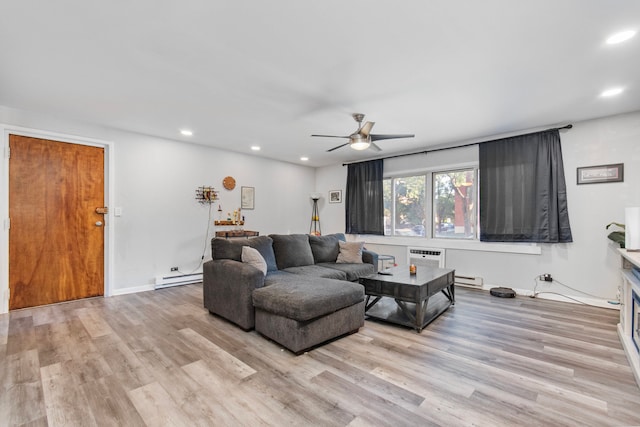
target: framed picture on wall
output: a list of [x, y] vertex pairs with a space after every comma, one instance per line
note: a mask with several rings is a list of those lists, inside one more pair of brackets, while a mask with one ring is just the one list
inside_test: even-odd
[[329, 190], [329, 195], [328, 200], [329, 198], [329, 203], [341, 203], [342, 201], [342, 190], [331, 190], [330, 192]]
[[255, 187], [246, 187], [242, 186], [241, 189], [241, 209], [246, 210], [250, 210], [254, 209], [255, 197]]
[[577, 185], [585, 184], [615, 182], [624, 182], [624, 166], [623, 162], [618, 164], [601, 165], [584, 167], [577, 168]]

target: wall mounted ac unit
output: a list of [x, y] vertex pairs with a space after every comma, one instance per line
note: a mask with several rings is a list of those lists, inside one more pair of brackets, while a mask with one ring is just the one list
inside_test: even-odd
[[408, 247], [408, 255], [407, 257], [409, 264], [414, 264], [417, 266], [424, 266], [440, 268], [445, 268], [445, 250], [437, 248], [413, 247]]
[[[423, 266], [441, 268], [445, 268], [445, 250], [438, 248], [410, 247], [408, 249], [408, 259], [410, 264], [414, 264], [417, 266]], [[461, 286], [479, 289], [482, 289], [483, 285], [483, 278], [455, 274], [454, 284], [457, 286]]]

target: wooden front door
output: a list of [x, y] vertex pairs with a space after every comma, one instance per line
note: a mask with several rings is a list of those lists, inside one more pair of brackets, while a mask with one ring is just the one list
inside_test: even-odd
[[9, 280], [10, 294], [9, 309], [16, 309], [102, 295], [104, 291], [104, 215], [96, 213], [96, 208], [104, 206], [104, 149], [102, 148], [15, 135], [10, 135], [9, 184]]

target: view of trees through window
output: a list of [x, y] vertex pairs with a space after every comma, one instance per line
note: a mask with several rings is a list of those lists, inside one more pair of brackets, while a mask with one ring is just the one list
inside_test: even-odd
[[384, 191], [385, 225], [385, 235], [413, 236], [425, 236], [425, 203], [426, 181], [425, 175], [414, 176], [389, 179], [385, 179], [383, 186]]
[[475, 238], [476, 234], [476, 198], [475, 171], [471, 169], [433, 173], [433, 186], [434, 190], [433, 201], [433, 229], [434, 237]]
[[[472, 239], [476, 237], [477, 220], [476, 222], [476, 172], [474, 168], [469, 169], [430, 173], [421, 175], [387, 178], [383, 182], [384, 197], [385, 235], [448, 238], [455, 238]], [[432, 179], [432, 195], [428, 196], [427, 179]], [[428, 230], [427, 225], [430, 221], [433, 225], [432, 230]]]

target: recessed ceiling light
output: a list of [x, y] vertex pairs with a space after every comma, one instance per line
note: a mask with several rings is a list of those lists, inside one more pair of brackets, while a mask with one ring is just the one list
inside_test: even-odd
[[617, 87], [615, 88], [611, 88], [604, 91], [599, 95], [602, 97], [610, 97], [618, 95], [623, 92], [623, 88]]
[[307, 157], [303, 157], [305, 156], [299, 158], [301, 159], [299, 160], [303, 161], [307, 161], [310, 159]]
[[180, 131], [181, 134], [185, 136], [192, 136], [193, 134], [192, 130], [184, 129]]
[[249, 147], [252, 149], [250, 150], [256, 151], [260, 151], [261, 147], [256, 145]]
[[628, 31], [624, 31], [617, 33], [616, 33], [609, 37], [606, 41], [607, 44], [616, 44], [621, 43], [628, 40], [633, 37], [636, 33], [636, 31], [632, 30], [626, 30]]

